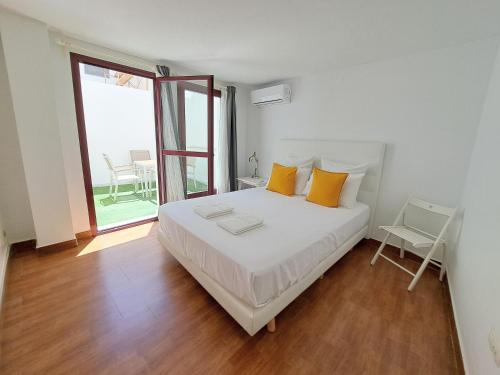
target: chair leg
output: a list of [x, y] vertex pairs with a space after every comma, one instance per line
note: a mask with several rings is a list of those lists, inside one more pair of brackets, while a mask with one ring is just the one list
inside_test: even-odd
[[408, 288], [408, 291], [412, 291], [422, 275], [424, 271], [431, 259], [437, 248], [437, 243], [435, 243], [424, 260], [413, 279]]
[[114, 192], [114, 201], [118, 200], [117, 199], [118, 187], [118, 182], [115, 181]]
[[376, 262], [379, 256], [382, 252], [389, 238], [390, 234], [389, 232], [385, 237], [379, 248], [374, 256], [371, 261], [371, 265], [373, 266]]
[[151, 195], [151, 182], [150, 184], [151, 178], [151, 174], [149, 170], [147, 172], [146, 183], [146, 187], [147, 195], [148, 199]]
[[143, 171], [140, 172], [141, 179], [141, 183], [142, 195], [144, 199], [146, 197], [145, 186], [145, 172]]
[[403, 239], [401, 239], [400, 256], [401, 259], [403, 259], [405, 255], [404, 244], [405, 246], [405, 240]]
[[446, 271], [447, 253], [446, 244], [443, 243], [443, 255], [442, 260], [440, 273], [439, 280], [442, 281], [443, 281]]

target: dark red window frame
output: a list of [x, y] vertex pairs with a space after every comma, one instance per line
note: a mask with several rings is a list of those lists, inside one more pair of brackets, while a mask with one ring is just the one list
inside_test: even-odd
[[[207, 94], [207, 88], [187, 81], [182, 81], [177, 85], [178, 117], [178, 122], [179, 136], [181, 143], [180, 149], [185, 149], [186, 145], [186, 141], [185, 104], [185, 92], [190, 91], [205, 94]], [[189, 199], [208, 195], [208, 191], [202, 191], [204, 192], [188, 193], [187, 198]], [[213, 97], [221, 97], [221, 91], [214, 88], [213, 93]], [[186, 168], [186, 159], [184, 159], [183, 164], [183, 168]], [[214, 104], [212, 102], [212, 107]], [[214, 192], [215, 194], [215, 187]]]
[[[215, 193], [214, 184], [214, 126], [213, 122], [214, 116], [214, 96], [221, 96], [220, 90], [213, 89], [213, 75], [200, 75], [198, 76], [182, 76], [160, 77], [156, 79], [155, 84], [156, 85], [155, 96], [157, 120], [157, 132], [159, 135], [157, 138], [157, 149], [162, 151], [159, 154], [158, 165], [161, 172], [158, 172], [159, 184], [162, 188], [159, 194], [160, 204], [166, 203], [166, 199], [165, 195], [166, 177], [163, 158], [166, 156], [197, 157], [206, 158], [208, 161], [208, 190], [204, 192], [194, 193], [189, 194], [187, 198], [193, 198], [207, 195], [211, 195]], [[181, 90], [191, 90], [208, 94], [207, 102], [208, 104], [207, 110], [208, 128], [207, 152], [179, 150], [168, 150], [163, 147], [163, 135], [161, 103], [161, 83], [166, 81], [177, 82], [177, 87], [182, 86]], [[185, 116], [178, 114], [179, 130], [183, 132], [185, 137]], [[207, 88], [187, 81], [202, 81], [207, 81]], [[182, 98], [184, 101], [184, 95], [177, 95], [177, 99]], [[178, 108], [185, 108], [183, 102], [181, 107], [178, 102]]]
[[[81, 158], [82, 160], [82, 167], [87, 204], [89, 215], [89, 221], [91, 232], [93, 236], [126, 228], [158, 220], [157, 217], [138, 221], [103, 230], [97, 230], [97, 224], [95, 207], [94, 203], [90, 165], [83, 104], [79, 64], [81, 63], [126, 73], [133, 75], [152, 79], [154, 84], [157, 77], [155, 73], [91, 57], [75, 53], [70, 53], [70, 57], [75, 104]], [[160, 135], [158, 132], [159, 128], [156, 122], [156, 132], [157, 142]], [[155, 113], [158, 113], [155, 101]], [[159, 154], [160, 149], [157, 149], [157, 154]], [[158, 188], [159, 192], [162, 189]]]
[[[213, 75], [195, 76], [181, 76], [156, 78], [156, 73], [92, 57], [75, 53], [70, 53], [70, 57], [77, 123], [85, 191], [89, 216], [90, 228], [93, 236], [126, 228], [150, 222], [156, 221], [157, 217], [126, 224], [103, 230], [98, 230], [93, 195], [87, 139], [81, 85], [81, 81], [79, 65], [81, 63], [102, 68], [109, 69], [147, 78], [152, 79], [155, 86], [154, 95], [157, 156], [158, 170], [158, 195], [160, 204], [165, 203], [164, 190], [164, 178], [163, 159], [164, 155], [192, 156], [197, 157], [206, 157], [209, 161], [209, 192], [189, 194], [188, 198], [193, 198], [197, 196], [211, 194], [215, 192], [213, 181], [213, 98], [221, 96], [221, 91], [213, 89]], [[208, 109], [209, 126], [208, 133], [208, 152], [176, 151], [163, 149], [162, 127], [160, 105], [160, 91], [158, 90], [161, 80], [170, 80], [178, 79], [193, 80], [207, 80], [209, 88], [183, 81], [179, 81], [185, 89], [205, 93], [211, 92]]]

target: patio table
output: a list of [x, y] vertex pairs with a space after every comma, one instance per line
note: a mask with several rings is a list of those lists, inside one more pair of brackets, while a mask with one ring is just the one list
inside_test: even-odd
[[145, 184], [146, 196], [151, 197], [152, 175], [156, 172], [157, 168], [157, 160], [143, 160], [139, 161], [134, 161], [134, 167], [139, 170], [142, 178], [143, 190], [144, 194], [144, 186]]

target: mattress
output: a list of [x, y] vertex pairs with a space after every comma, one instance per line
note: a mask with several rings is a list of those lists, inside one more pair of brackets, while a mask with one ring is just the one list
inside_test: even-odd
[[[169, 203], [161, 206], [159, 210], [160, 229], [170, 244], [233, 295], [254, 308], [264, 306], [307, 275], [311, 270], [343, 244], [349, 238], [367, 226], [369, 219], [369, 206], [358, 202], [354, 208], [327, 208], [306, 201], [304, 196], [295, 196], [289, 197], [260, 188], [253, 188], [240, 191]], [[215, 202], [227, 204], [234, 208], [234, 214], [243, 213], [260, 217], [265, 221], [263, 226], [237, 236], [230, 234], [215, 223], [223, 217], [206, 220], [193, 212], [193, 206]]]

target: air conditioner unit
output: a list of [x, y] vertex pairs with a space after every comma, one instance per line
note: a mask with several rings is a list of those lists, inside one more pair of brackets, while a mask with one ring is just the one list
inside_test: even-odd
[[252, 91], [251, 96], [252, 104], [257, 106], [261, 106], [271, 104], [275, 104], [290, 103], [291, 99], [291, 90], [289, 85], [285, 84], [280, 84], [282, 85], [277, 85]]

